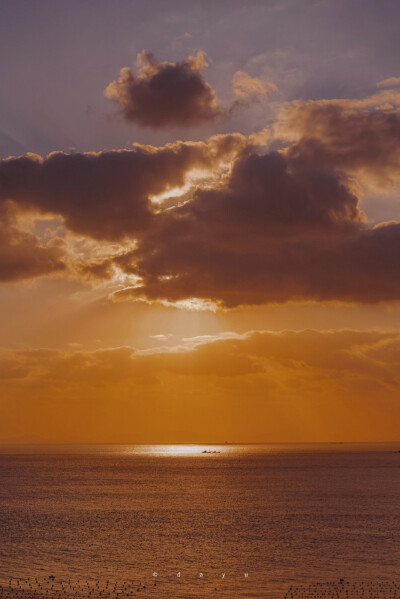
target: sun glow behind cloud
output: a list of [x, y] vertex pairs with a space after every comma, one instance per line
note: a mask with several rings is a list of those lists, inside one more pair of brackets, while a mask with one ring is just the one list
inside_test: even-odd
[[151, 195], [149, 198], [154, 206], [162, 208], [165, 202], [169, 208], [175, 205], [181, 205], [191, 199], [190, 195], [199, 189], [211, 189], [223, 184], [227, 179], [232, 169], [232, 164], [230, 161], [229, 163], [217, 164], [212, 169], [198, 168], [194, 168], [187, 172], [184, 185], [170, 188], [158, 194]]
[[195, 312], [204, 311], [217, 312], [218, 308], [218, 304], [210, 300], [206, 300], [199, 298], [189, 298], [184, 300], [179, 300], [175, 302], [164, 300], [160, 300], [160, 304], [177, 308]]

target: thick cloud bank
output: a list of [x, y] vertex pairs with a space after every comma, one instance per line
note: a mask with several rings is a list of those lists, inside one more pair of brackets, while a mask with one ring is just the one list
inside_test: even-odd
[[[339, 177], [322, 171], [297, 168], [289, 159], [274, 153], [261, 156], [251, 153], [237, 160], [227, 185], [220, 189], [197, 191], [191, 202], [159, 215], [157, 228], [140, 237], [138, 247], [132, 254], [132, 272], [142, 277], [144, 286], [127, 290], [121, 294], [144, 295], [151, 299], [163, 298], [174, 300], [195, 297], [221, 302], [227, 306], [296, 300], [339, 300], [349, 302], [373, 302], [400, 299], [400, 223], [391, 223], [376, 227], [368, 227], [358, 206], [356, 197]], [[129, 262], [125, 255], [123, 266], [129, 272]]]
[[207, 142], [179, 142], [160, 148], [138, 145], [132, 150], [118, 150], [95, 153], [73, 154], [55, 152], [44, 158], [34, 154], [7, 159], [0, 162], [0, 206], [11, 199], [18, 208], [27, 210], [34, 209], [45, 214], [62, 215], [68, 230], [98, 239], [119, 240], [148, 228], [154, 217], [149, 197], [184, 184], [186, 172], [194, 168], [211, 168], [223, 160], [230, 160], [246, 143], [245, 138], [237, 134], [223, 136], [215, 136]]
[[[322, 101], [291, 105], [279, 123], [282, 136], [291, 137], [291, 142], [277, 152], [251, 145], [255, 138], [235, 134], [215, 136], [204, 142], [178, 142], [159, 148], [137, 145], [133, 150], [69, 155], [54, 153], [45, 158], [34, 155], [13, 158], [0, 162], [0, 206], [11, 206], [15, 214], [36, 213], [61, 217], [69, 233], [106, 242], [131, 242], [129, 247], [109, 255], [104, 263], [82, 265], [81, 271], [96, 270], [96, 276], [107, 278], [115, 269], [134, 276], [136, 283], [115, 294], [114, 299], [142, 298], [173, 301], [197, 298], [229, 307], [287, 301], [332, 300], [365, 303], [400, 300], [400, 221], [370, 224], [360, 207], [364, 181], [372, 182], [376, 189], [383, 188], [400, 175], [399, 148], [400, 115], [393, 94], [362, 101]], [[2, 237], [5, 279], [21, 278], [25, 271], [16, 261], [14, 278], [8, 256], [28, 243], [27, 260], [35, 262], [35, 269], [26, 268], [27, 277], [60, 270], [60, 247], [43, 247], [39, 241], [16, 232], [17, 223], [4, 221]]]

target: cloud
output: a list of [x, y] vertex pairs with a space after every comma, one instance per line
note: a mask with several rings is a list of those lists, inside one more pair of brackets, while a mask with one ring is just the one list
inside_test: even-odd
[[276, 85], [272, 82], [265, 82], [257, 78], [253, 77], [242, 71], [237, 71], [234, 75], [232, 82], [232, 86], [235, 97], [243, 99], [253, 96], [264, 97], [271, 93], [278, 91]]
[[231, 333], [199, 340], [184, 339], [179, 346], [140, 351], [131, 347], [108, 348], [91, 352], [83, 350], [64, 352], [52, 350], [2, 350], [0, 356], [0, 371], [4, 391], [6, 383], [23, 390], [27, 383], [35, 394], [44, 392], [50, 396], [56, 388], [68, 396], [73, 391], [83, 397], [88, 389], [114, 397], [123, 389], [141, 389], [145, 392], [157, 394], [164, 381], [173, 386], [180, 380], [183, 394], [186, 390], [184, 376], [193, 382], [193, 376], [209, 381], [216, 378], [221, 380], [235, 379], [247, 389], [246, 400], [252, 398], [251, 389], [263, 388], [267, 379], [278, 392], [293, 393], [296, 401], [305, 402], [309, 393], [336, 398], [337, 392], [350, 398], [358, 382], [360, 384], [358, 400], [365, 400], [364, 386], [369, 381], [372, 386], [369, 395], [373, 396], [376, 386], [386, 395], [396, 395], [399, 383], [400, 331], [360, 331], [348, 330], [326, 331], [303, 330], [278, 332], [254, 331], [240, 335]]
[[[373, 378], [379, 376], [382, 384], [399, 385], [400, 331], [362, 331], [342, 329], [344, 330], [320, 331], [311, 330], [274, 332], [264, 331], [252, 331], [243, 334], [225, 333], [218, 335], [184, 339], [180, 345], [140, 351], [131, 347], [108, 348], [95, 351], [82, 350], [65, 352], [54, 350], [2, 350], [0, 354], [3, 378], [27, 378], [42, 379], [57, 384], [61, 378], [70, 383], [81, 382], [98, 384], [127, 380], [134, 382], [151, 374], [164, 373], [189, 376], [202, 376], [235, 377], [269, 373], [271, 368], [279, 366], [289, 371], [299, 371], [308, 369], [331, 375], [360, 375]], [[147, 382], [153, 384], [156, 380], [149, 378]]]
[[189, 306], [198, 309], [299, 301], [334, 301], [368, 303], [400, 301], [400, 221], [370, 224], [360, 207], [363, 177], [369, 177], [379, 189], [399, 174], [399, 113], [394, 105], [399, 99], [394, 92], [383, 92], [364, 100], [339, 100], [296, 103], [287, 108], [275, 127], [286, 139], [286, 145], [277, 152], [251, 144], [252, 138], [237, 134], [214, 136], [203, 142], [177, 142], [160, 147], [137, 145], [131, 150], [67, 155], [59, 152], [44, 158], [34, 155], [12, 158], [0, 162], [0, 205], [10, 204], [19, 213], [47, 213], [61, 217], [69, 235], [80, 235], [109, 244], [107, 251], [91, 254], [90, 246], [80, 259], [69, 256], [70, 271], [75, 274], [105, 281], [119, 272], [124, 289], [113, 294], [113, 300], [140, 299]]
[[396, 87], [400, 85], [400, 77], [390, 77], [378, 82], [376, 87], [387, 88], [391, 88]]
[[0, 436], [31, 428], [29, 432], [53, 438], [88, 440], [124, 442], [129, 441], [156, 442], [158, 429], [175, 441], [174, 424], [178, 418], [186, 433], [195, 433], [195, 438], [216, 440], [234, 425], [239, 439], [280, 440], [328, 439], [334, 430], [343, 439], [370, 439], [395, 433], [399, 414], [400, 331], [358, 331], [348, 330], [326, 331], [304, 330], [278, 332], [254, 331], [239, 335], [230, 333], [208, 338], [183, 340], [179, 346], [142, 351], [129, 347], [108, 348], [96, 351], [74, 350], [67, 352], [51, 350], [0, 350], [0, 393], [10, 401], [3, 405]]
[[137, 56], [138, 73], [136, 77], [128, 66], [121, 69], [119, 78], [108, 85], [105, 91], [105, 96], [118, 104], [125, 120], [135, 123], [143, 127], [164, 128], [172, 126], [191, 127], [214, 121], [221, 113], [214, 90], [207, 82], [203, 75], [203, 71], [208, 65], [203, 52], [199, 52], [194, 56], [189, 56], [187, 60], [175, 63], [165, 62], [158, 63], [151, 52], [144, 50]]
[[327, 171], [338, 171], [357, 175], [359, 179], [374, 183], [378, 188], [390, 184], [400, 177], [400, 93], [388, 90], [363, 100], [322, 100], [303, 102], [294, 102], [282, 111], [276, 127], [278, 136], [286, 136], [294, 142], [287, 151], [292, 160], [296, 160], [306, 168], [318, 168]]
[[211, 137], [207, 142], [178, 142], [159, 148], [137, 144], [133, 150], [115, 150], [111, 151], [67, 154], [57, 151], [44, 158], [33, 153], [0, 161], [0, 204], [11, 201], [19, 209], [62, 216], [69, 231], [97, 239], [120, 240], [127, 236], [133, 236], [139, 231], [149, 227], [154, 217], [150, 197], [183, 185], [187, 174], [193, 168], [214, 168], [221, 162], [229, 160], [247, 144], [245, 137], [238, 134]]
[[320, 171], [300, 169], [284, 155], [272, 152], [261, 156], [251, 152], [237, 159], [227, 184], [219, 189], [198, 190], [191, 201], [159, 214], [157, 228], [139, 237], [136, 249], [116, 261], [121, 268], [142, 278], [142, 284], [123, 292], [124, 297], [146, 297], [154, 300], [163, 299], [177, 301], [192, 297], [208, 299], [229, 307], [245, 304], [316, 300], [339, 300], [349, 302], [374, 302], [400, 299], [399, 266], [397, 258], [400, 247], [400, 223], [391, 223], [384, 226], [368, 227], [357, 198], [337, 175]]
[[54, 239], [44, 246], [35, 235], [19, 229], [15, 218], [10, 210], [4, 205], [0, 210], [0, 282], [11, 282], [56, 273], [61, 274], [66, 268], [64, 247], [61, 239]]

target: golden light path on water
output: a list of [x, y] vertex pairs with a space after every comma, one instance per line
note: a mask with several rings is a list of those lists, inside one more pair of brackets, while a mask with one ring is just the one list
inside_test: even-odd
[[[224, 443], [222, 444], [138, 444], [92, 446], [99, 452], [104, 448], [105, 453], [112, 453], [125, 456], [140, 457], [188, 457], [235, 457], [249, 455], [286, 454], [297, 453], [323, 453], [362, 452], [373, 449], [375, 451], [392, 451], [397, 448], [398, 444], [388, 443], [373, 444], [365, 443], [305, 443], [297, 444], [283, 443], [261, 444], [236, 444]], [[78, 445], [73, 453], [82, 451]]]
[[312, 453], [363, 452], [372, 448], [376, 451], [389, 451], [398, 446], [388, 443], [375, 444], [361, 443], [312, 443], [292, 444], [284, 443], [262, 444], [236, 444], [224, 443], [222, 444], [170, 444], [122, 445], [102, 446], [109, 452], [127, 456], [160, 457], [203, 457], [224, 456], [255, 455], [299, 453]]
[[218, 445], [203, 445], [181, 444], [169, 444], [167, 445], [144, 445], [131, 447], [131, 453], [137, 453], [158, 456], [167, 456], [171, 457], [188, 456], [193, 456], [206, 454], [216, 454], [229, 451], [229, 447]]

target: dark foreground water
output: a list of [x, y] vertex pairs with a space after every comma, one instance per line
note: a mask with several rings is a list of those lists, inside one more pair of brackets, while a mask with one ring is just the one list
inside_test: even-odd
[[[114, 446], [0, 447], [0, 585], [10, 587], [9, 577], [29, 579], [22, 586], [43, 584], [49, 594], [61, 582], [66, 585], [62, 596], [80, 596], [84, 584], [90, 597], [115, 596], [124, 581], [128, 581], [134, 596], [167, 598], [182, 597], [283, 597], [289, 586], [343, 580], [378, 584], [400, 580], [400, 454], [398, 445], [337, 445], [214, 446]], [[202, 453], [205, 449], [221, 453]]]

